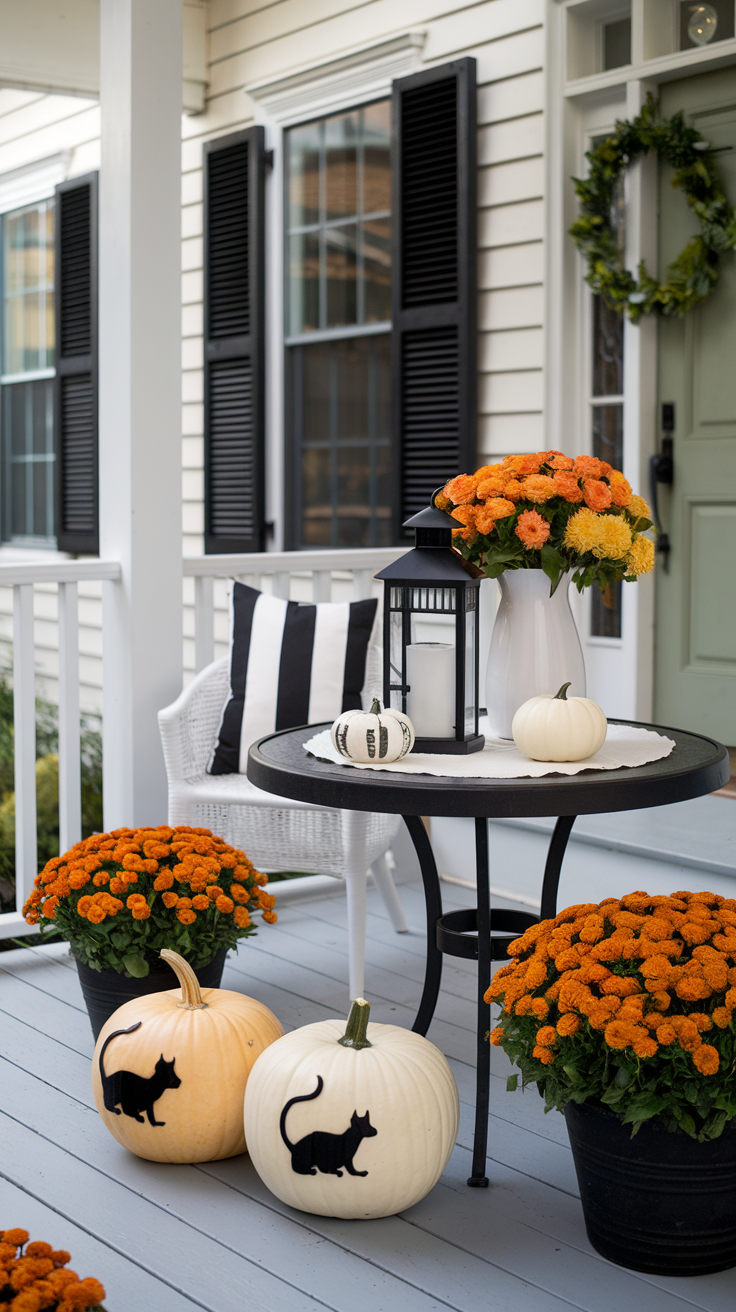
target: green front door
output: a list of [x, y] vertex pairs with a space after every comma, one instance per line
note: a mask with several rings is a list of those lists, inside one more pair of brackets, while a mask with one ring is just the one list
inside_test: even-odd
[[[672, 545], [668, 573], [657, 558], [654, 709], [657, 722], [708, 734], [729, 745], [736, 745], [736, 254], [722, 256], [720, 281], [712, 297], [680, 320], [659, 321], [658, 402], [675, 402], [674, 481], [672, 488], [660, 487], [660, 511]], [[716, 147], [729, 147], [715, 158], [729, 200], [736, 206], [736, 69], [728, 69], [662, 85], [659, 110], [667, 118], [678, 110]], [[671, 169], [660, 165], [659, 244], [661, 274], [698, 228], [682, 194], [670, 187]]]

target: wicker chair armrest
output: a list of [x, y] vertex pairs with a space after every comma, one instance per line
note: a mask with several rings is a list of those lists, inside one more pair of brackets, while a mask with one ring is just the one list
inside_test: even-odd
[[204, 774], [212, 754], [223, 711], [229, 692], [229, 660], [225, 657], [212, 663], [199, 673], [173, 704], [157, 713], [167, 773], [170, 782], [179, 781], [191, 782]]

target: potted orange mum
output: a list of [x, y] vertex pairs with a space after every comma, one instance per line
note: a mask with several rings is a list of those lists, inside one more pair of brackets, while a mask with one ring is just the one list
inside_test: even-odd
[[105, 1289], [97, 1279], [89, 1277], [80, 1280], [76, 1273], [66, 1267], [72, 1256], [66, 1250], [54, 1250], [51, 1244], [41, 1241], [29, 1241], [29, 1233], [23, 1228], [0, 1230], [0, 1304], [18, 1312], [39, 1312], [43, 1309], [56, 1312], [104, 1312], [101, 1301], [105, 1296]]
[[583, 655], [567, 597], [570, 580], [581, 590], [596, 583], [610, 603], [614, 584], [633, 581], [654, 569], [654, 544], [643, 534], [653, 526], [648, 504], [633, 492], [625, 476], [607, 462], [591, 456], [570, 457], [552, 449], [534, 454], [514, 455], [451, 479], [433, 500], [458, 521], [453, 543], [463, 556], [501, 584], [501, 600], [492, 638], [487, 677], [486, 702], [493, 733], [511, 739], [511, 723], [517, 707], [533, 696], [553, 692], [569, 681], [573, 697], [586, 695]]
[[45, 865], [22, 911], [28, 923], [41, 925], [42, 934], [53, 930], [68, 941], [76, 962], [95, 1037], [110, 1014], [131, 997], [178, 986], [172, 971], [161, 966], [160, 950], [168, 947], [188, 959], [204, 987], [218, 987], [228, 949], [257, 931], [252, 917], [259, 913], [268, 924], [276, 921], [273, 896], [266, 891], [267, 876], [256, 872], [245, 854], [203, 828], [160, 826], [118, 830], [89, 837]]
[[[669, 1275], [696, 1275], [736, 1265], [736, 902], [713, 893], [681, 891], [668, 896], [649, 896], [643, 892], [572, 907], [526, 931], [508, 950], [514, 961], [497, 972], [485, 999], [501, 1005], [500, 1020], [489, 1036], [521, 1070], [522, 1086], [535, 1083], [548, 1109], [565, 1113], [575, 1160], [588, 1236], [596, 1249], [611, 1261], [640, 1270]], [[509, 1090], [518, 1087], [516, 1074], [508, 1079]]]

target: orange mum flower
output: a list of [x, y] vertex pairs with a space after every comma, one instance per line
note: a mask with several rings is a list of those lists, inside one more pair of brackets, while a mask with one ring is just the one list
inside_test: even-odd
[[551, 1065], [554, 1061], [554, 1054], [549, 1047], [545, 1047], [537, 1045], [533, 1049], [532, 1055], [545, 1065]]
[[455, 508], [452, 512], [452, 517], [460, 522], [465, 527], [453, 530], [453, 536], [460, 535], [465, 541], [471, 541], [474, 536], [476, 531], [475, 526], [476, 513], [478, 508], [473, 505], [462, 505]]
[[224, 895], [222, 895], [216, 899], [215, 904], [217, 910], [223, 914], [231, 914], [234, 908], [234, 903], [232, 899]]
[[187, 925], [194, 923], [196, 920], [196, 914], [193, 910], [184, 908], [185, 909], [178, 910], [176, 914], [178, 919], [182, 924]]
[[476, 475], [460, 474], [448, 482], [443, 490], [444, 495], [456, 506], [466, 505], [474, 500], [478, 481]]
[[556, 451], [548, 454], [548, 457], [545, 463], [554, 469], [560, 471], [569, 471], [573, 469], [574, 462], [572, 458]]
[[210, 905], [210, 902], [206, 895], [200, 894], [192, 898], [192, 907], [197, 911], [204, 911], [208, 909]]
[[573, 466], [573, 472], [579, 477], [597, 479], [611, 470], [611, 466], [595, 457], [587, 456], [580, 456], [575, 459]]
[[613, 469], [608, 477], [613, 504], [619, 507], [626, 508], [629, 504], [632, 497], [632, 490], [630, 485], [622, 473]]
[[[273, 924], [277, 922], [277, 914], [273, 911], [269, 910], [269, 911], [264, 912], [262, 918], [266, 923]], [[237, 909], [242, 911], [242, 908]]]
[[[480, 533], [487, 536], [492, 533], [495, 527], [495, 519], [488, 503], [487, 505], [480, 505], [474, 508], [476, 512], [474, 522], [475, 529]], [[513, 503], [508, 503], [514, 511]]]
[[[249, 927], [251, 923], [249, 912], [244, 906], [236, 906], [233, 917], [234, 922], [238, 928], [244, 929]], [[266, 914], [271, 915], [274, 913], [267, 913]]]
[[178, 899], [178, 894], [173, 891], [163, 892], [162, 898], [163, 904], [168, 909], [177, 905]]
[[534, 454], [522, 454], [507, 456], [503, 462], [503, 468], [511, 471], [516, 475], [524, 477], [538, 473], [542, 463], [542, 453]]
[[611, 490], [607, 483], [597, 480], [585, 479], [583, 487], [583, 493], [585, 501], [589, 508], [598, 512], [605, 510], [610, 507], [612, 499]]
[[578, 1016], [573, 1013], [566, 1013], [560, 1017], [557, 1023], [556, 1030], [562, 1036], [570, 1036], [576, 1034], [581, 1026], [581, 1022]]
[[206, 888], [206, 893], [210, 900], [215, 901], [220, 896], [224, 895], [224, 890], [220, 887], [216, 885], [211, 885]]
[[520, 516], [515, 529], [516, 534], [527, 549], [541, 548], [550, 536], [550, 523], [534, 509], [523, 512]]
[[87, 918], [91, 924], [99, 924], [103, 922], [106, 917], [106, 912], [97, 904], [92, 903], [87, 913]]
[[517, 511], [514, 502], [502, 496], [498, 496], [490, 499], [486, 504], [486, 509], [492, 514], [495, 519], [505, 518]]
[[543, 475], [532, 475], [526, 479], [523, 485], [523, 496], [525, 500], [530, 500], [537, 503], [544, 503], [556, 494], [557, 490], [553, 478]]
[[694, 1064], [700, 1073], [706, 1075], [714, 1074], [718, 1071], [720, 1064], [720, 1058], [717, 1049], [711, 1045], [703, 1044], [693, 1053], [693, 1060]]
[[233, 883], [230, 888], [230, 895], [235, 902], [246, 905], [250, 898], [249, 891], [240, 884], [238, 883]]
[[516, 478], [511, 478], [505, 484], [503, 490], [503, 497], [508, 500], [515, 501], [523, 497], [524, 493], [524, 484]]

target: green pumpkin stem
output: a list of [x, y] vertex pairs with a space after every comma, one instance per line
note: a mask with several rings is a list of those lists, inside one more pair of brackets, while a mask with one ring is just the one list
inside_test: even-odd
[[337, 1040], [340, 1045], [357, 1050], [373, 1046], [366, 1036], [370, 1010], [370, 1005], [363, 997], [353, 1001], [349, 1017], [347, 1022], [345, 1034]]
[[553, 699], [555, 700], [559, 699], [560, 700], [566, 701], [567, 699], [566, 693], [568, 688], [571, 686], [571, 681], [567, 681], [560, 689]]
[[374, 697], [371, 708], [371, 714], [380, 714], [383, 709], [381, 701]]

